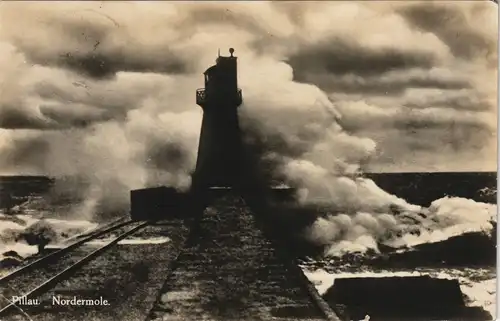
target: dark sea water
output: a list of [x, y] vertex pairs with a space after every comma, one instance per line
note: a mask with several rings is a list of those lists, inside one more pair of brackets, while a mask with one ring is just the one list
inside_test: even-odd
[[[424, 206], [428, 206], [434, 200], [447, 196], [452, 196], [468, 198], [479, 202], [496, 203], [497, 176], [496, 172], [450, 172], [426, 173], [368, 173], [364, 175], [371, 179], [379, 186], [390, 193], [406, 200], [410, 203]], [[42, 176], [0, 176], [0, 208], [4, 208], [13, 202], [18, 203], [23, 201], [29, 196], [42, 196], [49, 191], [56, 180]]]
[[378, 186], [392, 194], [404, 199], [410, 203], [428, 207], [432, 201], [447, 196], [451, 196], [467, 198], [480, 202], [493, 203], [497, 202], [496, 192], [497, 188], [497, 172], [440, 172], [438, 173], [372, 173], [364, 175], [373, 180]]

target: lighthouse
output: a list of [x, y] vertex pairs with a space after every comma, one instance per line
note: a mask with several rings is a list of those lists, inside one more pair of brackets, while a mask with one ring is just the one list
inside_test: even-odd
[[229, 49], [230, 56], [217, 56], [216, 63], [204, 72], [204, 88], [196, 89], [196, 103], [203, 109], [203, 117], [199, 143], [196, 167], [192, 179], [192, 188], [196, 190], [203, 190], [209, 188], [232, 188], [238, 186], [241, 180], [242, 158], [242, 139], [240, 130], [237, 110], [242, 103], [242, 91], [238, 88], [237, 73], [237, 59], [234, 55], [234, 48]]
[[268, 203], [269, 197], [278, 201], [287, 201], [293, 198], [295, 191], [290, 188], [273, 188], [262, 178], [257, 161], [251, 151], [244, 147], [242, 134], [238, 116], [238, 107], [243, 103], [242, 92], [238, 87], [237, 57], [234, 56], [234, 49], [229, 48], [230, 56], [218, 56], [215, 64], [204, 72], [204, 87], [196, 90], [196, 103], [202, 108], [203, 116], [197, 158], [196, 167], [192, 175], [192, 183], [189, 192], [181, 192], [172, 187], [163, 186], [145, 188], [131, 191], [131, 217], [135, 220], [153, 220], [176, 216], [188, 217], [200, 214], [216, 198], [225, 194], [230, 190], [243, 197], [249, 205], [255, 208], [262, 208]]

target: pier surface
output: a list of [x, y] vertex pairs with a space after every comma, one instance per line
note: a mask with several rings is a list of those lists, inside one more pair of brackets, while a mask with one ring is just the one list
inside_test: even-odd
[[155, 306], [148, 320], [311, 320], [327, 320], [324, 312], [316, 303], [307, 289], [307, 284], [300, 269], [295, 269], [282, 258], [271, 243], [256, 225], [255, 218], [250, 209], [240, 197], [228, 195], [217, 200], [205, 210], [196, 231], [192, 231], [194, 236], [183, 249], [161, 291]]
[[[87, 263], [38, 297], [40, 305], [22, 306], [22, 312], [14, 308], [9, 314], [0, 316], [0, 320], [24, 320], [27, 315], [34, 320], [47, 321], [71, 321], [90, 320], [99, 321], [204, 320], [274, 320], [278, 321], [299, 320], [308, 321], [339, 320], [309, 282], [290, 256], [267, 237], [269, 232], [261, 230], [255, 214], [241, 197], [231, 193], [218, 197], [197, 217], [161, 221], [145, 227]], [[59, 305], [52, 302], [55, 296], [62, 300], [103, 298], [110, 304], [91, 306]], [[64, 269], [63, 260], [47, 268], [56, 271]], [[30, 277], [34, 283], [44, 282], [33, 273]], [[154, 239], [168, 239], [168, 241], [155, 243]], [[90, 243], [84, 246], [101, 246]]]

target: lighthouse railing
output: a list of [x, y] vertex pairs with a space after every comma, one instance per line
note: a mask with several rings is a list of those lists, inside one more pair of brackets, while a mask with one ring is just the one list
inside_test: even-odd
[[203, 105], [205, 103], [206, 99], [206, 93], [205, 88], [200, 88], [196, 90], [196, 104], [199, 105]]
[[[200, 88], [196, 90], [196, 104], [201, 106], [205, 104], [207, 99], [206, 90], [205, 88]], [[236, 98], [235, 104], [238, 106], [242, 103], [242, 90], [238, 88]]]

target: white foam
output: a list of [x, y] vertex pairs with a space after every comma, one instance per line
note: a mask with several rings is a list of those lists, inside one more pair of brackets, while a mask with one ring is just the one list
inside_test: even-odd
[[[37, 253], [39, 251], [38, 250], [37, 246], [33, 246], [23, 243], [17, 242], [19, 243], [5, 244], [0, 245], [0, 254], [8, 251], [14, 251], [20, 256], [24, 258], [26, 258]], [[4, 258], [4, 256], [0, 255], [0, 258]]]
[[[5, 235], [11, 231], [15, 231], [15, 234], [22, 232], [34, 224], [43, 221], [53, 229], [54, 229], [58, 236], [45, 248], [58, 248], [62, 247], [63, 242], [75, 236], [89, 231], [95, 229], [98, 225], [97, 223], [81, 220], [67, 220], [48, 218], [43, 220], [41, 215], [28, 215], [24, 214], [16, 215], [8, 215], [0, 214], [0, 235]], [[22, 241], [16, 242], [14, 236], [10, 241], [8, 236], [1, 245], [0, 243], [0, 259], [2, 258], [1, 253], [9, 251], [14, 251], [19, 255], [25, 258], [35, 254], [38, 252], [37, 246], [31, 246]], [[67, 234], [68, 238], [61, 237], [63, 234]]]
[[[166, 243], [171, 241], [171, 239], [167, 237], [154, 237], [156, 238], [140, 239], [125, 239], [118, 242], [117, 244], [122, 245], [132, 245], [153, 244], [161, 244]], [[97, 246], [103, 246], [107, 244], [113, 240], [112, 238], [105, 238], [107, 239], [94, 240], [87, 242], [86, 245]]]

